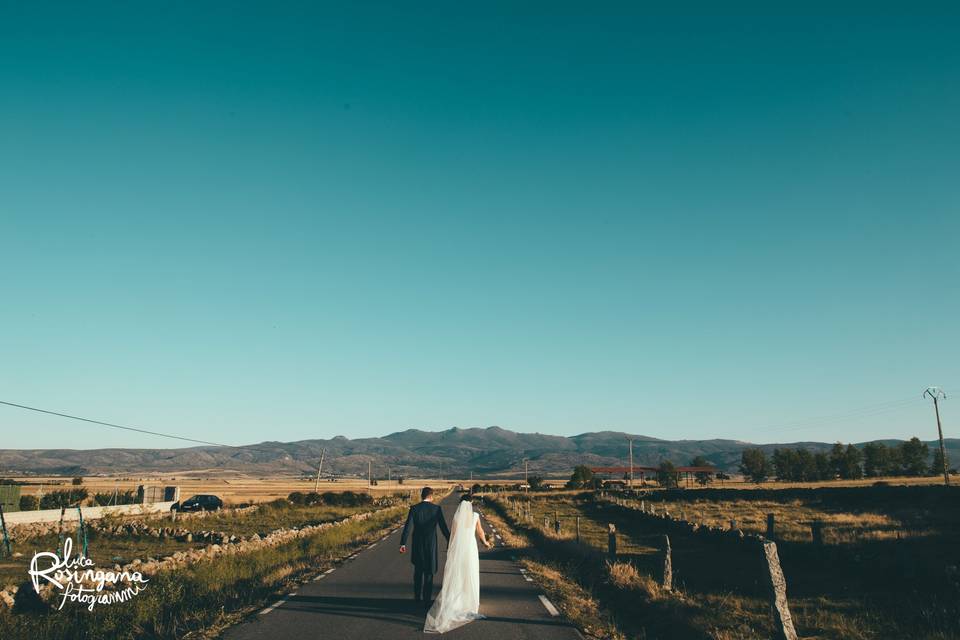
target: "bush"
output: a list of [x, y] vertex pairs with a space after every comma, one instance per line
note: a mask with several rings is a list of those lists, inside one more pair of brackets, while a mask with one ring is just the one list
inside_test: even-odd
[[94, 494], [93, 501], [96, 506], [124, 505], [137, 504], [138, 500], [137, 492], [134, 490], [119, 492], [104, 492]]
[[21, 495], [19, 503], [19, 507], [21, 511], [30, 511], [35, 510], [39, 508], [39, 501], [37, 497], [32, 495]]
[[77, 506], [90, 496], [86, 488], [80, 487], [67, 490], [55, 491], [44, 494], [40, 500], [40, 509], [55, 509], [63, 507], [68, 507]]
[[263, 509], [282, 510], [287, 510], [291, 508], [292, 504], [288, 499], [278, 498], [263, 504], [261, 508]]
[[315, 506], [324, 502], [322, 495], [316, 492], [307, 492], [307, 493], [296, 491], [289, 494], [287, 500], [294, 505], [299, 506]]
[[351, 507], [357, 507], [371, 504], [373, 500], [369, 494], [350, 491], [342, 492], [326, 492], [321, 495], [324, 504], [332, 506]]

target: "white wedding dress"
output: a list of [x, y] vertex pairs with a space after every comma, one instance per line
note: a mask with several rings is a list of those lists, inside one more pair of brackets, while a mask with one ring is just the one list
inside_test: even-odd
[[431, 633], [444, 633], [473, 621], [485, 617], [479, 614], [479, 553], [475, 530], [480, 515], [475, 513], [469, 501], [462, 501], [453, 518], [441, 591], [426, 617], [424, 632]]

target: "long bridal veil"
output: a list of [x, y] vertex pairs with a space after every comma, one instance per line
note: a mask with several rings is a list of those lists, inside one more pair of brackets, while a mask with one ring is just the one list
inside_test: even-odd
[[462, 501], [453, 518], [450, 541], [448, 547], [441, 591], [426, 617], [424, 632], [444, 633], [482, 617], [479, 613], [479, 557], [475, 531], [475, 515], [470, 501]]

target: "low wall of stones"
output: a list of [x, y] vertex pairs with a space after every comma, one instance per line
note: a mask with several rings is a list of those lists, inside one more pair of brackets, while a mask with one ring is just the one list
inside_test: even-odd
[[[93, 530], [109, 533], [139, 535], [153, 535], [153, 530], [143, 522], [144, 518], [168, 513], [172, 502], [165, 502], [142, 505], [122, 505], [106, 507], [83, 507], [82, 512], [85, 525]], [[59, 509], [33, 512], [17, 512], [5, 515], [7, 522], [8, 532], [11, 542], [22, 542], [29, 539], [59, 533], [61, 529]], [[79, 525], [79, 514], [74, 506], [66, 510], [62, 527], [63, 532], [70, 533], [76, 531]], [[25, 513], [56, 513], [56, 518], [51, 520], [45, 517], [39, 521], [19, 522], [11, 521], [11, 516], [17, 516]], [[222, 512], [200, 512], [177, 513], [177, 520], [210, 517]], [[258, 505], [225, 511], [234, 515], [242, 516], [258, 510]], [[151, 507], [155, 505], [157, 508], [145, 509], [141, 507]]]

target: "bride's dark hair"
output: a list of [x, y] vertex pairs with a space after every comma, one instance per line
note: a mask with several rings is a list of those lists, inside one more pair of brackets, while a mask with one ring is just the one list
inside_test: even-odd
[[470, 501], [473, 497], [469, 494], [462, 494], [460, 500], [461, 502], [466, 501]]

